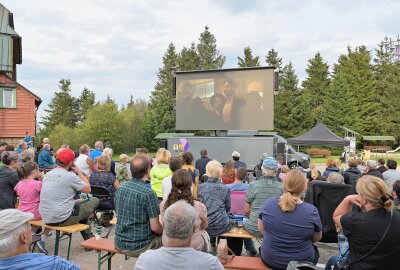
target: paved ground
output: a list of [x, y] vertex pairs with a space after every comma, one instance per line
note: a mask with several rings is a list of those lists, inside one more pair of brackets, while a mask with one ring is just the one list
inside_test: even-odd
[[[84, 268], [89, 270], [93, 270], [97, 269], [97, 253], [94, 251], [86, 251], [79, 245], [83, 240], [80, 234], [78, 233], [73, 235], [71, 249], [70, 260], [74, 262]], [[112, 269], [120, 270], [123, 269], [128, 269], [133, 270], [136, 259], [134, 258], [130, 258], [126, 261], [124, 256], [117, 254], [112, 259]], [[320, 257], [319, 263], [325, 264], [329, 258], [329, 257], [337, 254], [337, 244], [325, 244], [319, 245]], [[67, 254], [68, 240], [62, 240], [60, 244], [59, 252], [59, 256], [66, 258]], [[46, 242], [46, 246], [50, 254], [52, 254], [54, 250], [54, 241], [55, 237], [53, 233]], [[110, 239], [114, 239], [114, 234], [115, 226], [114, 226], [109, 237]], [[101, 269], [107, 269], [107, 263], [103, 264]], [[255, 240], [255, 244], [258, 249], [259, 244]], [[103, 235], [105, 235], [107, 231], [103, 230]]]

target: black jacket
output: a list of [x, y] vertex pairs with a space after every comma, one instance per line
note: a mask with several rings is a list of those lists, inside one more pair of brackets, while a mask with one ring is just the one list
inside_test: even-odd
[[0, 210], [11, 208], [15, 208], [15, 196], [14, 187], [18, 184], [19, 180], [17, 173], [13, 170], [6, 166], [1, 166], [0, 169]]
[[352, 168], [350, 168], [344, 172], [343, 177], [344, 175], [344, 183], [350, 185], [354, 186], [355, 188], [358, 179], [360, 178], [362, 174], [358, 168], [350, 167]]
[[199, 169], [199, 179], [201, 180], [203, 175], [206, 173], [206, 166], [211, 159], [207, 157], [202, 157], [195, 161], [195, 167], [198, 171]]
[[384, 179], [384, 178], [382, 174], [383, 173], [381, 173], [376, 169], [372, 169], [370, 170], [365, 174], [367, 175], [371, 175], [382, 179], [383, 181]]

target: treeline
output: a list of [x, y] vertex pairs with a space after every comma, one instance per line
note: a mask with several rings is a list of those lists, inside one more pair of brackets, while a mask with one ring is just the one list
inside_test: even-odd
[[[286, 138], [298, 135], [314, 126], [318, 121], [322, 121], [336, 133], [343, 135], [342, 125], [364, 135], [387, 135], [400, 136], [400, 63], [392, 61], [394, 51], [386, 38], [371, 52], [364, 46], [353, 48], [348, 47], [346, 53], [340, 56], [331, 68], [318, 51], [308, 62], [305, 79], [300, 86], [298, 78], [291, 62], [284, 64], [274, 47], [267, 52], [264, 59], [266, 64], [275, 66], [281, 70], [280, 79], [280, 90], [275, 97], [275, 130]], [[175, 132], [175, 118], [172, 76], [174, 71], [217, 69], [224, 67], [225, 58], [218, 49], [215, 37], [206, 26], [198, 39], [198, 43], [193, 42], [187, 47], [183, 47], [178, 53], [174, 44], [170, 43], [163, 57], [163, 64], [157, 73], [157, 80], [148, 102], [137, 100], [132, 96], [130, 102], [119, 109], [110, 96], [104, 101], [96, 102], [94, 92], [85, 88], [77, 99], [71, 96], [70, 81], [64, 79], [60, 81], [59, 89], [55, 94], [46, 111], [48, 115], [42, 120], [43, 127], [39, 133], [39, 137], [49, 137], [56, 148], [64, 142], [76, 147], [83, 143], [93, 144], [97, 140], [111, 143], [115, 151], [132, 152], [136, 147], [145, 146], [155, 151], [159, 143], [153, 138], [160, 133]], [[238, 57], [238, 67], [260, 66], [260, 56], [254, 56], [250, 47], [245, 47], [242, 56]]]

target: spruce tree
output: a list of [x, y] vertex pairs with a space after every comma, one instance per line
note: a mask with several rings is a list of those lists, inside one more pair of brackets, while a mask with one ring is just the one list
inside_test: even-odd
[[192, 43], [190, 48], [188, 48], [184, 47], [181, 51], [178, 56], [178, 70], [180, 71], [199, 70], [200, 68], [200, 58], [197, 52], [197, 49], [195, 43]]
[[253, 56], [251, 48], [249, 46], [244, 48], [244, 55], [242, 59], [242, 57], [238, 57], [238, 63], [239, 67], [255, 67], [260, 66], [259, 57], [260, 56]]
[[209, 31], [209, 27], [206, 26], [204, 31], [200, 34], [199, 41], [197, 45], [197, 52], [199, 56], [200, 60], [200, 67], [199, 65], [200, 70], [217, 69], [222, 68], [225, 62], [226, 58], [217, 50], [216, 39], [214, 35]]
[[321, 121], [321, 113], [323, 105], [327, 92], [330, 82], [330, 78], [329, 67], [322, 57], [319, 52], [312, 58], [308, 61], [308, 65], [306, 69], [307, 77], [302, 83], [303, 91], [305, 91], [309, 100], [312, 112], [311, 118], [313, 123], [315, 124], [319, 121]]
[[70, 87], [71, 83], [69, 79], [61, 79], [59, 82], [59, 90], [55, 92], [54, 96], [48, 106], [48, 109], [44, 109], [47, 114], [43, 119], [42, 123], [49, 132], [57, 125], [62, 124], [67, 127], [74, 127], [77, 121], [76, 110], [76, 102], [75, 98], [71, 95], [71, 91]]
[[88, 111], [90, 111], [93, 107], [95, 103], [95, 93], [85, 87], [82, 91], [78, 99], [77, 100], [78, 109], [77, 114], [77, 120], [78, 122], [82, 122], [86, 119], [86, 115]]
[[280, 70], [282, 67], [282, 58], [278, 57], [278, 52], [273, 48], [271, 48], [271, 50], [267, 52], [267, 54], [265, 58], [265, 60], [268, 65], [275, 66], [275, 68]]

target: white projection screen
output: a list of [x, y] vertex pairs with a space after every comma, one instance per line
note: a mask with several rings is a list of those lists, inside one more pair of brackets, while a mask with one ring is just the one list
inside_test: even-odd
[[274, 67], [258, 67], [256, 68], [224, 69], [220, 70], [200, 71], [176, 72], [175, 90], [176, 96], [176, 130], [273, 130], [274, 108], [273, 110], [275, 76]]

